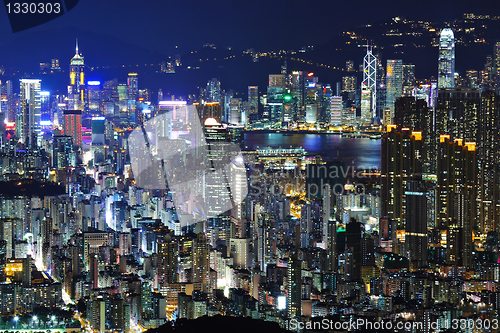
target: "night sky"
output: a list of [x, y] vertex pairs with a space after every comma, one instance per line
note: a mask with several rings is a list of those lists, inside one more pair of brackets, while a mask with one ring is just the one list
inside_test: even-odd
[[[345, 1], [256, 0], [252, 1], [237, 0], [233, 1], [215, 0], [184, 0], [180, 1], [162, 0], [80, 0], [79, 4], [71, 11], [57, 19], [35, 28], [17, 33], [19, 35], [61, 30], [70, 27], [120, 39], [141, 48], [165, 54], [183, 53], [200, 48], [202, 44], [207, 43], [244, 49], [252, 47], [258, 50], [296, 49], [302, 46], [321, 44], [344, 30], [369, 23], [377, 23], [398, 15], [413, 19], [423, 19], [441, 22], [461, 17], [464, 12], [472, 12], [482, 14], [500, 15], [500, 6], [498, 0], [481, 0], [477, 1], [453, 0], [435, 1], [431, 0], [409, 1], [388, 0], [380, 1], [355, 0]], [[3, 8], [0, 12], [0, 46], [16, 37], [12, 32], [8, 23], [6, 12]]]

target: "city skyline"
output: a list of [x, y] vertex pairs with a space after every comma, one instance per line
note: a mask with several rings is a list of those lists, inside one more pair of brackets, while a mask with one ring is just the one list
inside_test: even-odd
[[[500, 304], [500, 15], [478, 13], [481, 4], [456, 16], [457, 11], [470, 8], [464, 1], [449, 9], [450, 0], [433, 4], [457, 19], [448, 23], [406, 19], [399, 14], [372, 26], [376, 11], [357, 16], [364, 25], [341, 32], [327, 43], [270, 51], [262, 39], [261, 50], [241, 46], [228, 48], [215, 41], [160, 57], [158, 51], [143, 52], [142, 46], [150, 47], [150, 37], [144, 37], [136, 51], [128, 51], [133, 44], [120, 42], [126, 32], [129, 39], [148, 30], [107, 30], [107, 36], [90, 42], [96, 31], [81, 32], [108, 14], [95, 13], [95, 19], [76, 29], [68, 27], [63, 38], [34, 41], [16, 48], [16, 53], [44, 42], [58, 45], [58, 54], [41, 49], [36, 64], [0, 65], [0, 331], [37, 330], [101, 333], [137, 333], [191, 326], [221, 316], [273, 322], [277, 328], [292, 331], [323, 322], [343, 332], [355, 321], [357, 331], [381, 331], [373, 325], [389, 324], [382, 331], [403, 331], [402, 325], [418, 333], [450, 331], [499, 332]], [[208, 34], [218, 34], [250, 6], [240, 26], [280, 11], [285, 2], [275, 2], [263, 13], [259, 0], [237, 6], [208, 4], [186, 10], [179, 4], [159, 8], [153, 16], [137, 11], [137, 24], [149, 17], [152, 30], [170, 27], [184, 19], [183, 15], [164, 23], [164, 8], [205, 16], [214, 13], [231, 17], [228, 22], [209, 24], [201, 19], [183, 33], [171, 30], [177, 38], [187, 38], [205, 23]], [[288, 2], [287, 14], [240, 37], [243, 46], [264, 31], [280, 32], [276, 25], [319, 9]], [[88, 2], [43, 27], [18, 34], [27, 40], [67, 22], [89, 10]], [[141, 4], [124, 2], [119, 12], [124, 17]], [[300, 34], [273, 46], [302, 42]], [[220, 38], [228, 42], [240, 31], [236, 28]], [[291, 33], [302, 26], [296, 22], [283, 28]], [[321, 31], [314, 38], [331, 37], [331, 31]], [[366, 10], [379, 5], [360, 0]], [[115, 49], [104, 61], [99, 52]], [[95, 4], [94, 11], [116, 3]], [[318, 19], [329, 17], [326, 5]], [[389, 9], [402, 13], [402, 4]], [[338, 7], [347, 12], [353, 3]], [[30, 74], [22, 70], [35, 66]]]

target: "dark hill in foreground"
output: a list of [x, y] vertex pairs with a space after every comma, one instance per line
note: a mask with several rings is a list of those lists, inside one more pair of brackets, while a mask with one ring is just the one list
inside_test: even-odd
[[269, 332], [276, 333], [283, 333], [290, 332], [281, 328], [277, 323], [247, 318], [223, 316], [218, 315], [213, 317], [204, 316], [194, 320], [180, 319], [176, 321], [174, 326], [170, 326], [170, 322], [155, 329], [148, 330], [147, 333], [166, 333], [170, 332], [181, 333], [204, 332], [210, 332], [227, 333], [231, 332], [246, 333], [265, 333]]

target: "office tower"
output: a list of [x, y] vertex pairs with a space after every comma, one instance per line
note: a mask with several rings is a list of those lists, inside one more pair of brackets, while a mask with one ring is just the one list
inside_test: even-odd
[[414, 179], [408, 181], [405, 193], [405, 209], [406, 213], [405, 220], [405, 243], [407, 243], [406, 249], [409, 253], [408, 257], [415, 267], [425, 267], [427, 263], [427, 206], [426, 189], [422, 181], [418, 176]]
[[356, 111], [355, 107], [344, 107], [342, 110], [342, 126], [353, 126], [355, 125], [356, 115]]
[[13, 95], [13, 85], [11, 80], [7, 80], [5, 83], [5, 94], [8, 98], [9, 97]]
[[74, 57], [71, 59], [69, 73], [70, 71], [70, 84], [68, 87], [69, 103], [68, 107], [77, 110], [83, 110], [85, 98], [85, 70], [84, 57], [79, 53], [78, 44], [78, 39], [76, 42], [76, 51]]
[[106, 141], [105, 138], [105, 117], [93, 117], [91, 120], [91, 129], [92, 133], [91, 146], [92, 155], [94, 159], [94, 163], [98, 163], [104, 161], [104, 146]]
[[[202, 104], [194, 103], [197, 110], [199, 119], [201, 120], [203, 125], [207, 119], [212, 118], [216, 120], [216, 122], [221, 123], [222, 117], [222, 108], [219, 102], [206, 102]], [[160, 104], [163, 105], [171, 105], [165, 101]], [[186, 110], [185, 106], [181, 106], [180, 111]], [[184, 101], [178, 101], [181, 103], [187, 103]], [[241, 97], [240, 100], [240, 106], [241, 104]], [[241, 106], [240, 109], [241, 112]], [[186, 115], [187, 118], [187, 112]]]
[[307, 104], [305, 105], [306, 117], [306, 122], [310, 124], [315, 124], [318, 120], [318, 108], [317, 104]]
[[304, 79], [305, 89], [304, 99], [306, 122], [310, 124], [314, 124], [321, 119], [321, 84], [318, 83], [318, 77], [314, 77], [312, 73], [309, 73], [307, 78]]
[[138, 74], [136, 73], [129, 73], [128, 76], [127, 81], [128, 99], [133, 100], [137, 100], [139, 91], [138, 84]]
[[415, 81], [415, 65], [413, 64], [404, 64], [403, 67], [403, 96], [411, 96], [414, 87], [416, 82]]
[[342, 92], [345, 91], [349, 91], [349, 92], [357, 90], [356, 89], [356, 84], [357, 80], [356, 77], [352, 76], [344, 76], [346, 77], [342, 77]]
[[372, 92], [371, 90], [366, 88], [364, 85], [361, 89], [361, 113], [360, 120], [359, 122], [361, 126], [369, 126], [372, 122], [373, 115], [371, 107], [372, 99]]
[[286, 81], [286, 75], [284, 74], [270, 74], [269, 77], [269, 87], [272, 87], [277, 88], [277, 91], [283, 91], [284, 87], [285, 89]]
[[500, 156], [497, 151], [500, 151], [500, 138], [497, 125], [500, 120], [500, 111], [498, 98], [497, 94], [492, 91], [487, 91], [482, 93], [481, 100], [481, 109], [479, 113], [477, 149], [479, 182], [478, 187], [478, 214], [479, 230], [484, 233], [500, 230], [500, 195], [499, 191], [500, 185], [499, 178]]
[[[370, 102], [371, 118], [377, 117], [376, 111], [377, 107], [376, 105], [377, 85], [377, 58], [373, 55], [371, 47], [367, 47], [367, 53], [364, 58], [363, 63], [363, 80], [361, 86], [361, 90], [369, 90], [370, 94]], [[367, 117], [362, 115], [362, 119]]]
[[59, 71], [61, 70], [60, 66], [59, 59], [54, 58], [52, 59], [51, 60], [51, 71]]
[[349, 60], [347, 61], [346, 62], [346, 71], [350, 72], [354, 71], [354, 61], [350, 60]]
[[256, 86], [248, 86], [248, 98], [249, 108], [247, 116], [248, 119], [256, 120], [258, 116], [258, 102], [259, 104], [258, 87]]
[[[188, 123], [188, 118], [187, 101], [175, 100], [177, 101], [160, 101], [158, 105], [158, 114], [171, 113], [172, 121], [179, 122], [186, 124]], [[211, 115], [202, 115], [208, 117]]]
[[440, 37], [439, 48], [438, 71], [438, 88], [453, 88], [455, 85], [454, 79], [455, 69], [455, 49], [454, 34], [452, 30], [448, 28], [446, 28], [441, 31]]
[[284, 109], [283, 100], [284, 90], [286, 82], [286, 75], [282, 74], [273, 74], [269, 76], [269, 82], [267, 90], [267, 100], [266, 111], [269, 115], [268, 117], [272, 124], [279, 123], [283, 122], [283, 107]]
[[207, 204], [207, 215], [212, 216], [219, 216], [220, 212], [224, 212], [224, 207], [231, 207], [228, 203], [229, 198], [227, 193], [230, 193], [229, 185], [230, 175], [227, 174], [228, 171], [220, 168], [228, 162], [231, 155], [231, 143], [228, 142], [228, 131], [226, 127], [209, 118], [205, 123], [205, 136], [207, 144], [207, 152], [206, 157], [207, 159], [208, 171], [212, 173], [212, 179], [206, 181], [205, 186], [205, 197]]
[[41, 131], [40, 125], [41, 117], [41, 98], [40, 94], [41, 84], [41, 80], [35, 79], [21, 79], [20, 82], [20, 119], [16, 124], [16, 128], [19, 128], [19, 136], [21, 140], [26, 146], [33, 147], [37, 146], [37, 141]]
[[[318, 115], [319, 119], [317, 119], [323, 123], [329, 124], [331, 120], [331, 98], [334, 94], [331, 85], [327, 84], [328, 85], [319, 85], [317, 94], [319, 98], [319, 111]], [[285, 96], [285, 105], [287, 101], [286, 94]], [[286, 114], [287, 111], [285, 106], [284, 113]]]
[[[294, 100], [293, 99], [292, 95], [291, 95], [287, 93], [283, 95], [282, 104], [282, 125], [285, 129], [287, 127], [289, 123], [293, 121], [296, 117], [296, 104]], [[325, 98], [325, 102], [324, 106], [326, 110], [327, 107], [326, 100]]]
[[206, 92], [206, 101], [209, 102], [220, 102], [221, 94], [220, 82], [217, 78], [213, 78], [207, 83]]
[[158, 103], [161, 101], [163, 101], [163, 97], [164, 99], [162, 89], [159, 89], [158, 92]]
[[121, 83], [117, 85], [118, 100], [120, 101], [124, 101], [128, 100], [128, 87], [125, 83]]
[[240, 125], [243, 123], [242, 114], [242, 102], [241, 98], [231, 98], [230, 103], [230, 108], [229, 121], [227, 121], [231, 124]]
[[405, 194], [408, 180], [411, 180], [414, 175], [418, 175], [422, 173], [422, 132], [411, 132], [409, 128], [403, 128], [398, 130], [395, 125], [388, 125], [387, 133], [383, 136], [381, 145], [382, 149], [381, 156], [381, 216], [390, 220], [394, 220], [398, 230], [404, 229], [405, 208], [404, 206]]
[[294, 105], [294, 119], [298, 119], [302, 113], [303, 109], [304, 95], [304, 76], [302, 71], [293, 71], [291, 75], [290, 82], [290, 91]]
[[234, 97], [234, 93], [231, 89], [223, 94], [221, 103], [222, 109], [222, 114], [221, 121], [225, 123], [229, 123], [230, 115], [230, 102], [233, 97]]
[[350, 126], [354, 125], [356, 112], [355, 113], [356, 102], [356, 98], [357, 80], [355, 76], [347, 76], [342, 78], [342, 89], [341, 93], [343, 105], [342, 116], [342, 126]]
[[231, 184], [234, 184], [235, 191], [232, 195], [235, 205], [232, 216], [236, 218], [239, 223], [243, 218], [243, 210], [242, 206], [244, 201], [244, 195], [247, 195], [241, 190], [247, 187], [247, 181], [246, 170], [243, 157], [241, 156], [237, 156], [231, 165]]
[[94, 114], [99, 111], [100, 111], [101, 107], [101, 96], [100, 81], [88, 81], [87, 84], [88, 99], [89, 105], [89, 109], [90, 111], [94, 111]]
[[52, 117], [50, 101], [51, 101], [50, 96], [50, 92], [48, 91], [41, 91], [40, 94], [40, 101], [41, 125], [44, 125], [51, 124], [52, 120]]
[[81, 147], [82, 143], [82, 112], [79, 110], [65, 110], [63, 113], [63, 130], [62, 134], [65, 136], [70, 136], [73, 140], [73, 144], [76, 146]]
[[332, 96], [330, 99], [331, 103], [330, 110], [330, 123], [331, 125], [340, 126], [342, 123], [342, 106], [343, 102], [341, 96]]
[[288, 261], [287, 272], [287, 310], [288, 318], [294, 318], [302, 315], [301, 310], [302, 310], [301, 293], [302, 286], [301, 265], [301, 260], [299, 260], [296, 254], [292, 254]]
[[388, 59], [386, 69], [386, 100], [385, 107], [391, 109], [391, 113], [394, 118], [394, 104], [396, 100], [402, 96], [403, 82], [403, 73], [402, 60], [398, 59], [396, 60]]

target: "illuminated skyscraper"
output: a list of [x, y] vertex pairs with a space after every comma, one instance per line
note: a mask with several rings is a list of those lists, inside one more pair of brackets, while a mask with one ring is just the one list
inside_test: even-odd
[[65, 110], [63, 116], [63, 135], [72, 137], [74, 145], [78, 146], [82, 146], [82, 114], [80, 110]]
[[289, 259], [288, 264], [287, 271], [287, 310], [288, 318], [294, 318], [301, 315], [301, 308], [302, 310], [301, 301], [301, 261], [298, 259], [296, 254], [293, 254]]
[[331, 101], [330, 114], [330, 124], [332, 125], [336, 125], [338, 126], [342, 124], [342, 97], [340, 96], [331, 96], [330, 101]]
[[210, 250], [208, 241], [206, 235], [202, 233], [198, 233], [193, 243], [192, 261], [193, 265], [193, 281], [195, 285], [195, 290], [201, 290], [202, 292], [209, 293], [210, 281], [209, 275], [210, 271]]
[[[69, 107], [74, 109], [83, 110], [84, 105], [85, 75], [85, 70], [84, 59], [82, 55], [80, 55], [78, 47], [78, 39], [76, 42], [76, 52], [70, 63], [70, 84], [68, 87], [68, 93], [71, 97], [70, 98], [70, 103]], [[70, 104], [73, 103], [73, 105]]]
[[438, 88], [452, 88], [456, 85], [454, 83], [455, 63], [455, 53], [454, 34], [452, 30], [448, 28], [446, 28], [441, 31], [440, 38], [439, 50], [438, 69]]
[[409, 252], [409, 258], [417, 268], [426, 266], [427, 258], [427, 208], [426, 189], [423, 182], [417, 179], [408, 181], [405, 193], [406, 201], [405, 200], [406, 215], [405, 217], [406, 221], [405, 225], [407, 248]]
[[406, 96], [411, 96], [413, 89], [415, 85], [415, 65], [413, 64], [406, 64], [404, 65], [403, 66], [403, 95]]
[[498, 96], [492, 91], [487, 91], [482, 93], [481, 98], [481, 109], [479, 114], [478, 129], [478, 159], [479, 179], [477, 200], [478, 204], [478, 227], [481, 232], [486, 233], [492, 231], [498, 231], [500, 228], [500, 178], [499, 174], [500, 160], [500, 156], [498, 152], [500, 149], [500, 139], [497, 125], [500, 119], [500, 110]]
[[372, 118], [376, 117], [376, 87], [377, 89], [376, 80], [377, 62], [377, 58], [373, 55], [371, 46], [367, 48], [367, 53], [364, 58], [363, 65], [363, 74], [362, 89], [370, 90], [370, 104], [371, 116]]
[[207, 83], [206, 94], [206, 100], [209, 102], [220, 102], [220, 98], [221, 94], [220, 89], [220, 82], [217, 78], [213, 78]]
[[372, 113], [371, 107], [372, 97], [372, 91], [365, 86], [362, 86], [361, 91], [361, 114], [360, 125], [365, 126], [370, 125], [372, 121], [373, 114]]
[[164, 238], [158, 241], [158, 282], [161, 286], [166, 283], [175, 283], [179, 281], [178, 267], [179, 253], [179, 244], [177, 239], [168, 234]]
[[495, 78], [494, 76], [495, 81], [495, 85], [497, 93], [497, 94], [500, 93], [500, 41], [495, 43], [494, 48], [494, 72]]
[[131, 100], [136, 100], [138, 97], [138, 90], [139, 92], [138, 85], [138, 74], [136, 73], [129, 73], [128, 76], [127, 80], [128, 94], [128, 98]]
[[31, 147], [36, 145], [38, 136], [41, 130], [40, 124], [41, 118], [41, 98], [40, 94], [41, 84], [41, 80], [35, 79], [20, 79], [20, 97], [21, 115], [20, 120], [16, 127], [20, 129], [19, 134], [21, 141], [22, 142]]
[[101, 85], [100, 81], [88, 81], [87, 84], [88, 94], [89, 108], [92, 111], [99, 111], [101, 106], [101, 89], [100, 85]]
[[258, 113], [258, 104], [259, 100], [258, 93], [258, 87], [256, 86], [249, 86], [248, 89], [248, 100], [250, 108], [249, 109], [249, 114], [246, 116], [249, 118], [255, 118]]
[[394, 117], [394, 106], [395, 102], [398, 98], [402, 96], [403, 88], [403, 69], [402, 60], [398, 59], [397, 60], [387, 59], [386, 78], [386, 108], [390, 108], [392, 117]]
[[409, 128], [403, 128], [398, 131], [396, 125], [388, 125], [387, 129], [388, 133], [383, 136], [381, 144], [382, 148], [381, 161], [381, 215], [395, 221], [397, 229], [404, 229], [405, 209], [405, 192], [407, 188], [407, 182], [413, 179], [413, 175], [418, 175], [422, 173], [422, 132], [411, 132]]

